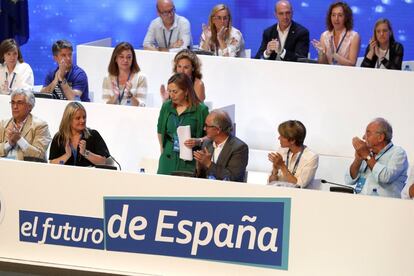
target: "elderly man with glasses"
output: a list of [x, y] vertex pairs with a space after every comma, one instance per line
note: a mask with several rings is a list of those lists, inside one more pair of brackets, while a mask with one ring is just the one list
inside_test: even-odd
[[246, 168], [248, 164], [248, 156], [249, 150], [247, 144], [233, 135], [232, 136], [233, 124], [229, 116], [225, 111], [219, 110], [212, 110], [206, 119], [204, 128], [207, 138], [202, 145], [201, 150], [194, 152], [194, 157], [197, 161], [197, 176], [204, 178], [232, 181], [241, 182], [246, 182]]
[[393, 131], [392, 127], [388, 121], [382, 118], [376, 118], [367, 125], [363, 140], [357, 137], [353, 137], [352, 144], [355, 150], [355, 154], [354, 160], [349, 169], [345, 177], [346, 183], [356, 185], [355, 189], [357, 193], [368, 195], [377, 195], [387, 197], [392, 197], [399, 198], [402, 190], [405, 185], [407, 178], [408, 162], [406, 153], [404, 149], [392, 143]]
[[156, 5], [158, 17], [151, 22], [146, 35], [144, 39], [143, 46], [145, 50], [164, 51], [168, 51], [173, 48], [176, 51], [190, 47], [192, 42], [190, 22], [185, 18], [176, 14], [174, 4], [172, 0], [158, 0]]
[[4, 157], [19, 160], [29, 159], [40, 160], [46, 160], [45, 154], [50, 143], [51, 139], [47, 123], [30, 114], [35, 104], [35, 98], [32, 92], [28, 90], [16, 90], [11, 95], [11, 106], [12, 118], [0, 122], [0, 157]]

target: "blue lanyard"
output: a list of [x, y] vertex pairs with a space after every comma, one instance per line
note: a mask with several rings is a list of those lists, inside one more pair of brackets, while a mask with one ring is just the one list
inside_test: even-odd
[[[124, 95], [126, 88], [126, 82], [122, 91], [123, 92], [118, 95], [118, 101], [120, 105], [121, 103], [121, 101]], [[120, 87], [119, 84], [119, 78], [117, 75], [117, 83], [118, 91]], [[127, 83], [130, 80], [131, 72], [130, 72], [127, 79]]]
[[347, 35], [347, 31], [346, 31], [339, 44], [336, 50], [336, 53], [338, 53], [346, 36]]
[[184, 118], [182, 117], [181, 116], [179, 120], [177, 115], [173, 113], [172, 116], [173, 114], [173, 118], [176, 129], [180, 126], [181, 126], [182, 123]]
[[[376, 156], [375, 159], [377, 161], [388, 151], [393, 147], [393, 145], [391, 142], [388, 147], [388, 148], [385, 149], [381, 154]], [[367, 162], [366, 161], [366, 166], [364, 170], [364, 174], [366, 172], [369, 167]]]
[[74, 158], [73, 165], [75, 165], [76, 167], [78, 153], [77, 149], [76, 149], [71, 145], [73, 144], [70, 144], [71, 152], [72, 150], [72, 155]]
[[[299, 162], [306, 147], [307, 146], [304, 146], [297, 159], [296, 160], [294, 167], [291, 173], [294, 177], [299, 163]], [[290, 150], [289, 148], [287, 155], [286, 163], [286, 167], [288, 168], [289, 171], [289, 155], [291, 151]]]

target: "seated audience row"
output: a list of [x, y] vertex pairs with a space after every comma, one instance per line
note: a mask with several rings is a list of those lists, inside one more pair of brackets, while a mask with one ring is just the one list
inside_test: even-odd
[[[140, 106], [145, 106], [148, 83], [138, 64], [133, 46], [127, 42], [122, 42], [115, 47], [108, 68], [108, 75], [103, 82], [103, 97], [107, 103]], [[313, 40], [312, 43], [318, 52], [318, 61], [322, 63], [355, 66], [360, 44], [360, 37], [353, 29], [353, 18], [351, 8], [344, 2], [335, 2], [329, 8], [326, 19], [327, 31], [322, 34], [320, 40]], [[292, 61], [307, 57], [309, 50], [309, 30], [292, 20], [293, 10], [289, 1], [281, 0], [275, 4], [275, 16], [279, 21], [264, 31], [261, 45], [255, 57], [264, 59]], [[73, 45], [67, 40], [58, 40], [52, 46], [53, 58], [58, 66], [47, 75], [41, 92], [52, 94], [55, 99], [90, 101], [87, 75], [81, 68], [73, 64]], [[244, 42], [240, 31], [231, 26], [231, 16], [230, 11], [226, 5], [220, 4], [214, 7], [209, 18], [209, 24], [203, 28], [202, 38], [200, 46], [203, 50], [212, 51], [217, 55], [230, 56], [241, 56], [244, 51]], [[402, 45], [395, 41], [390, 21], [386, 19], [379, 19], [375, 25], [373, 35], [367, 48], [361, 66], [365, 67], [401, 70], [404, 51]], [[9, 94], [15, 89], [33, 88], [34, 83], [33, 72], [29, 65], [23, 62], [23, 58], [19, 47], [13, 39], [5, 39], [0, 46], [0, 93]], [[194, 52], [184, 49], [175, 56], [173, 73], [184, 72], [191, 76], [197, 96], [202, 102], [205, 98], [205, 90], [200, 69], [200, 61]], [[170, 33], [169, 42], [174, 32], [180, 45], [187, 39], [179, 38], [177, 34], [184, 35], [179, 29], [181, 25], [176, 22], [182, 18], [175, 14], [175, 8], [173, 2], [169, 0], [158, 0], [157, 7], [159, 16], [156, 20], [162, 27], [153, 28], [155, 33], [162, 30], [165, 38], [165, 29], [168, 24]], [[165, 87], [161, 85], [161, 94], [164, 101], [169, 97]], [[155, 47], [145, 47], [150, 50]]]
[[[311, 44], [318, 50], [318, 63], [356, 66], [361, 40], [359, 34], [353, 30], [353, 11], [346, 2], [339, 1], [330, 5], [326, 18], [327, 31], [322, 34], [319, 41], [314, 39]], [[297, 22], [293, 21], [293, 9], [291, 3], [285, 0], [280, 0], [275, 3], [275, 16], [278, 22], [264, 30], [261, 44], [255, 58], [260, 59], [291, 61], [308, 58], [310, 40], [308, 30]], [[192, 42], [189, 21], [183, 17], [175, 14], [175, 6], [173, 0], [157, 0], [156, 6], [159, 17], [151, 22], [143, 43], [144, 49], [165, 51], [177, 49], [191, 48]], [[202, 34], [200, 40], [200, 49], [207, 51], [214, 55], [220, 56], [245, 57], [243, 34], [232, 25], [231, 12], [225, 4], [218, 4], [211, 11], [207, 25], [203, 25]], [[393, 45], [395, 41], [389, 20], [379, 19], [375, 25], [374, 34], [367, 49], [364, 62], [361, 66], [365, 67], [395, 69], [401, 70], [401, 62], [403, 58], [403, 46], [397, 42], [398, 47]], [[169, 34], [167, 43], [166, 33]], [[391, 59], [392, 66], [388, 63]], [[382, 23], [387, 25], [378, 26]], [[376, 60], [379, 61], [375, 67]]]
[[[168, 80], [168, 88], [171, 98], [164, 103], [160, 111], [157, 129], [161, 151], [158, 169], [158, 174], [177, 175], [182, 174], [208, 178], [244, 182], [246, 175], [246, 169], [248, 162], [248, 146], [241, 140], [232, 134], [233, 123], [226, 112], [219, 110], [214, 110], [208, 113], [208, 108], [196, 97], [191, 79], [185, 73], [177, 73]], [[42, 161], [46, 160], [45, 154], [51, 142], [49, 158], [50, 163], [80, 166], [91, 166], [105, 164], [110, 155], [105, 142], [98, 131], [86, 127], [86, 111], [80, 102], [70, 102], [65, 108], [58, 131], [52, 141], [47, 123], [30, 114], [35, 104], [35, 98], [31, 90], [18, 90], [11, 93], [11, 103], [12, 118], [0, 121], [0, 157], [21, 160], [29, 159]], [[355, 185], [355, 193], [393, 197], [412, 198], [414, 188], [409, 185], [403, 189], [407, 179], [408, 162], [405, 151], [392, 143], [393, 131], [389, 122], [382, 118], [377, 118], [368, 124], [363, 139], [354, 136], [352, 143], [355, 149], [355, 158], [346, 174], [346, 184]], [[272, 171], [268, 183], [278, 185], [281, 181], [297, 187], [304, 188], [313, 182], [318, 165], [318, 155], [304, 145], [306, 134], [306, 128], [300, 121], [290, 120], [278, 125], [280, 148], [277, 152], [269, 153], [268, 158], [272, 165]], [[177, 129], [184, 126], [189, 127], [189, 138], [180, 143]], [[188, 147], [193, 155], [185, 158], [181, 156], [182, 147]]]

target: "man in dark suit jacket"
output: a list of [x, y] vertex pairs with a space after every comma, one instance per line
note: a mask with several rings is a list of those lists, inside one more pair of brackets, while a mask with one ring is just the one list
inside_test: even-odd
[[198, 151], [194, 152], [194, 157], [197, 161], [197, 177], [211, 178], [221, 180], [227, 180], [241, 182], [245, 182], [246, 169], [248, 162], [248, 146], [242, 141], [231, 134], [233, 125], [231, 120], [226, 112], [219, 110], [213, 110], [207, 117], [205, 123], [205, 129], [207, 134], [207, 138], [202, 145], [202, 149]]
[[292, 61], [297, 61], [298, 58], [305, 58], [308, 56], [309, 48], [309, 32], [306, 28], [292, 20], [293, 12], [292, 7], [289, 1], [282, 0], [275, 3], [275, 16], [279, 22], [264, 30], [263, 37], [261, 45], [255, 57], [257, 59], [262, 59]]

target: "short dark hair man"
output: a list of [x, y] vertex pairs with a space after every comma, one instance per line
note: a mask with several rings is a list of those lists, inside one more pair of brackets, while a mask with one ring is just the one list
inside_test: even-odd
[[217, 110], [213, 110], [207, 117], [205, 123], [205, 130], [207, 134], [207, 138], [202, 145], [202, 149], [194, 152], [194, 157], [197, 161], [197, 175], [200, 177], [204, 177], [222, 180], [227, 180], [241, 182], [245, 182], [246, 169], [248, 162], [248, 154], [249, 150], [247, 144], [231, 134], [233, 124], [229, 116], [225, 111]]
[[406, 153], [401, 147], [393, 145], [392, 141], [393, 132], [392, 127], [389, 122], [382, 118], [377, 118], [368, 124], [362, 141], [358, 136], [353, 138], [352, 143], [355, 150], [355, 157], [345, 177], [347, 184], [356, 184], [356, 190], [362, 194], [370, 195], [371, 194], [377, 194], [381, 196], [399, 198], [403, 188], [407, 179], [408, 162]]
[[271, 26], [264, 31], [261, 45], [255, 57], [257, 59], [281, 60], [286, 61], [297, 61], [298, 58], [305, 58], [308, 56], [310, 39], [309, 41], [309, 32], [306, 28], [292, 20], [293, 10], [289, 1], [281, 0], [275, 4], [275, 16], [279, 22]]
[[4, 157], [19, 160], [24, 160], [25, 157], [32, 157], [44, 160], [46, 160], [45, 154], [50, 143], [51, 139], [47, 123], [32, 115], [31, 112], [35, 104], [35, 98], [33, 94], [30, 90], [15, 90], [11, 95], [11, 103], [12, 118], [6, 120], [0, 121], [0, 157]]
[[58, 67], [52, 71], [50, 71], [46, 77], [43, 88], [42, 88], [41, 92], [46, 93], [52, 93], [57, 99], [68, 100], [73, 100], [80, 99], [81, 101], [88, 102], [90, 101], [89, 96], [88, 80], [85, 71], [76, 65], [73, 65], [72, 60], [73, 48], [71, 43], [66, 40], [57, 40], [52, 47], [53, 58], [58, 65]]

